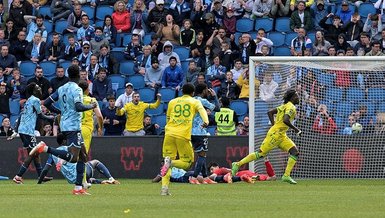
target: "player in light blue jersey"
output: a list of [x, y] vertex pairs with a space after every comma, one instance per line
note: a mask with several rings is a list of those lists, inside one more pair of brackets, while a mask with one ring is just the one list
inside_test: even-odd
[[[207, 131], [207, 129], [202, 127], [203, 123], [202, 117], [195, 115], [193, 122], [191, 141], [195, 152], [198, 156], [196, 162], [193, 175], [190, 177], [189, 182], [193, 184], [198, 184], [202, 183], [196, 178], [201, 174], [203, 177], [203, 184], [212, 184], [216, 183], [208, 177], [206, 169], [207, 169], [206, 164], [206, 153], [208, 150], [208, 135], [211, 135]], [[199, 100], [206, 109], [209, 116], [213, 111], [219, 111], [219, 107], [220, 107], [218, 99], [214, 90], [208, 88], [206, 84], [198, 84], [195, 88], [195, 98]], [[215, 100], [215, 104], [210, 103], [207, 99], [209, 95], [213, 96]]]
[[[189, 179], [193, 174], [195, 172], [191, 171], [185, 171], [185, 170], [174, 167], [171, 168], [171, 173], [170, 182], [181, 183], [189, 183]], [[160, 172], [156, 177], [152, 179], [152, 182], [156, 183], [160, 181], [161, 181], [162, 177], [161, 178]], [[202, 176], [199, 175], [197, 178], [198, 180], [199, 181], [203, 183], [204, 180]]]
[[[48, 147], [44, 142], [40, 142], [35, 148], [31, 150], [30, 154], [45, 152], [51, 154], [71, 163], [77, 163], [76, 168], [77, 173], [75, 187], [72, 193], [76, 195], [89, 195], [83, 187], [82, 183], [86, 159], [87, 159], [84, 145], [81, 133], [81, 112], [93, 109], [97, 107], [97, 102], [87, 105], [83, 105], [83, 93], [81, 89], [78, 85], [79, 79], [79, 70], [78, 66], [72, 65], [68, 68], [69, 82], [59, 88], [57, 92], [53, 93], [50, 97], [45, 100], [44, 105], [52, 111], [61, 113], [60, 128], [62, 132], [67, 138], [68, 151], [56, 149], [52, 147]], [[54, 101], [59, 101], [60, 110], [53, 106]]]
[[[41, 174], [39, 179], [38, 184], [40, 184], [46, 180], [44, 179], [52, 165], [55, 164], [56, 170], [61, 172], [61, 173], [66, 179], [70, 184], [74, 184], [76, 181], [77, 172], [76, 171], [76, 163], [72, 163], [64, 161], [64, 160], [50, 154], [45, 166]], [[86, 171], [86, 179], [88, 183], [99, 184], [120, 184], [119, 181], [115, 180], [111, 175], [109, 171], [101, 161], [97, 160], [91, 160], [86, 163], [87, 170]], [[68, 151], [68, 147], [63, 145], [67, 144], [65, 136], [62, 132], [57, 135], [57, 141], [59, 145], [58, 150]], [[105, 176], [109, 180], [101, 180], [93, 178], [95, 169]]]
[[[20, 139], [22, 140], [23, 146], [29, 153], [36, 145], [35, 128], [38, 117], [44, 119], [53, 119], [53, 117], [46, 116], [42, 113], [41, 108], [40, 98], [42, 97], [42, 89], [34, 82], [29, 84], [26, 88], [25, 92], [28, 99], [25, 103], [24, 108], [20, 114], [14, 134], [7, 139], [12, 140], [19, 132]], [[26, 171], [33, 159], [33, 161], [39, 178], [42, 170], [39, 154], [29, 155], [24, 161], [20, 168], [18, 173], [13, 179], [14, 182], [18, 184], [22, 184], [23, 182], [22, 176]]]

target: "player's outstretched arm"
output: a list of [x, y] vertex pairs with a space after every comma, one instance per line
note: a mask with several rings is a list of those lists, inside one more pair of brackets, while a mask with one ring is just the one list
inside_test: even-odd
[[75, 104], [75, 108], [77, 112], [81, 112], [93, 109], [97, 107], [97, 103], [95, 102], [92, 103], [88, 105], [84, 105], [84, 104], [80, 102], [76, 102]]
[[278, 112], [277, 108], [274, 108], [267, 112], [267, 114], [269, 118], [270, 122], [272, 126], [275, 124], [274, 115], [278, 113]]
[[98, 136], [102, 136], [103, 134], [103, 117], [99, 107], [95, 107], [97, 108], [94, 108], [94, 112], [97, 118], [98, 126]]
[[300, 135], [302, 132], [301, 130], [292, 124], [290, 120], [290, 116], [286, 114], [284, 116], [283, 122], [288, 126], [295, 131], [296, 134]]
[[50, 95], [46, 100], [45, 98], [43, 105], [48, 108], [51, 112], [53, 112], [60, 115], [61, 111], [53, 105], [54, 102], [58, 100], [58, 94], [59, 93], [55, 92], [54, 93]]

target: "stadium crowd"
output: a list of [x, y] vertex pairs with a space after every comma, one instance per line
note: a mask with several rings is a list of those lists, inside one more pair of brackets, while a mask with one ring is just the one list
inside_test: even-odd
[[[347, 1], [311, 0], [307, 1], [287, 0], [153, 0], [122, 0], [118, 1], [104, 0], [23, 0], [12, 0], [8, 4], [0, 3], [0, 112], [2, 119], [1, 135], [9, 135], [25, 101], [24, 88], [31, 82], [37, 83], [42, 89], [44, 99], [68, 81], [67, 68], [72, 64], [79, 66], [81, 78], [88, 81], [90, 94], [98, 100], [104, 119], [104, 135], [121, 135], [132, 127], [144, 134], [162, 134], [165, 124], [165, 112], [168, 101], [181, 94], [180, 89], [184, 83], [204, 83], [214, 91], [209, 98], [231, 99], [220, 102], [223, 108], [231, 108], [234, 112], [232, 135], [248, 135], [249, 121], [247, 103], [249, 95], [248, 66], [250, 56], [312, 56], [382, 56], [385, 49], [385, 31], [382, 26], [385, 19], [382, 15], [385, 4], [381, 1]], [[369, 100], [370, 88], [384, 88], [384, 74], [352, 75], [346, 72], [333, 72], [333, 81], [328, 85], [319, 80], [320, 73], [295, 67], [287, 76], [273, 70], [266, 70], [263, 65], [256, 64], [258, 76], [255, 80], [256, 97], [267, 103], [281, 98], [280, 94], [289, 88], [296, 88], [302, 99], [298, 115], [311, 119], [309, 128], [322, 134], [349, 133], [350, 119], [381, 132], [382, 128], [375, 121], [383, 122], [383, 114], [377, 101], [373, 109], [370, 104], [366, 104], [367, 108], [355, 106], [347, 113], [339, 114], [330, 108], [331, 101], [326, 94], [336, 87], [346, 90], [351, 87], [363, 89], [364, 98]], [[155, 104], [150, 110], [141, 112], [141, 118], [132, 120], [129, 116], [115, 113], [117, 108], [130, 104], [138, 105], [142, 101]], [[54, 136], [59, 132], [57, 118], [55, 122], [41, 119], [36, 128], [36, 135]], [[215, 114], [210, 114], [209, 132], [218, 135], [217, 123], [221, 122]], [[163, 96], [161, 102], [156, 102], [158, 92]], [[50, 114], [49, 110], [43, 107], [43, 113]]]

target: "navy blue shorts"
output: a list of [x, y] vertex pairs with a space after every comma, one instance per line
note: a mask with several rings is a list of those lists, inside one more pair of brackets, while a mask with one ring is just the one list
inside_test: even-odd
[[199, 152], [203, 151], [207, 152], [208, 150], [208, 137], [206, 136], [191, 136], [191, 142], [193, 146], [194, 152]]
[[32, 136], [20, 133], [19, 135], [21, 140], [22, 140], [23, 146], [26, 149], [30, 148], [31, 149], [35, 147], [36, 145], [36, 137], [34, 136]]
[[69, 147], [73, 146], [80, 149], [84, 144], [83, 138], [82, 137], [80, 129], [79, 131], [63, 131], [62, 133], [66, 136], [67, 142], [67, 146]]

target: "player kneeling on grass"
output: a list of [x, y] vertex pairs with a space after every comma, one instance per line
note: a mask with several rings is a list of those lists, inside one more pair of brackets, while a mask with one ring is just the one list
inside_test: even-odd
[[[288, 90], [284, 96], [284, 103], [280, 106], [269, 111], [268, 116], [272, 126], [269, 130], [266, 137], [260, 146], [259, 151], [251, 153], [240, 161], [232, 163], [232, 175], [236, 175], [240, 166], [250, 162], [266, 156], [270, 151], [276, 147], [278, 147], [282, 150], [287, 152], [290, 154], [286, 168], [283, 176], [282, 177], [282, 181], [292, 184], [298, 183], [289, 176], [298, 158], [299, 152], [296, 146], [292, 140], [286, 135], [287, 130], [290, 128], [294, 130], [297, 135], [301, 135], [302, 131], [292, 124], [292, 122], [296, 115], [296, 108], [294, 105], [299, 103], [299, 98], [297, 92], [294, 90]], [[276, 113], [276, 120], [274, 120], [274, 116]]]
[[[86, 179], [88, 183], [97, 184], [120, 184], [119, 181], [115, 180], [111, 175], [109, 171], [103, 163], [96, 159], [86, 162]], [[73, 184], [76, 182], [76, 174], [77, 176], [76, 167], [76, 163], [71, 163], [50, 154], [47, 161], [45, 166], [41, 174], [39, 179], [38, 184], [41, 184], [44, 180], [45, 175], [47, 174], [50, 168], [54, 163], [56, 166], [56, 170], [62, 173], [63, 176], [67, 179], [68, 183]], [[63, 145], [67, 144], [65, 134], [59, 133], [57, 137], [57, 141], [60, 146], [56, 149], [63, 150], [67, 151], [68, 147]], [[105, 176], [109, 180], [103, 180], [103, 181], [93, 178], [95, 169]]]

